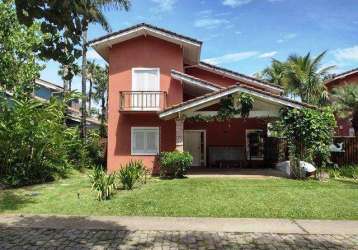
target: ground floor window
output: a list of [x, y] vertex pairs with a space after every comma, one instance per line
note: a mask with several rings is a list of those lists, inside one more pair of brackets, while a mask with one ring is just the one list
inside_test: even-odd
[[157, 155], [159, 152], [159, 128], [157, 127], [132, 127], [131, 132], [131, 154], [134, 155]]
[[246, 130], [246, 145], [247, 159], [250, 160], [263, 160], [264, 156], [264, 134], [263, 130], [262, 130], [256, 129], [258, 130]]

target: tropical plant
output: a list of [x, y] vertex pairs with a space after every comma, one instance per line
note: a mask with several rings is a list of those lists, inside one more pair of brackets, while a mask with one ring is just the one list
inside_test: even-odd
[[298, 178], [303, 178], [299, 162], [302, 160], [315, 164], [319, 168], [325, 167], [330, 160], [330, 152], [329, 147], [333, 140], [333, 135], [336, 124], [332, 109], [328, 107], [321, 110], [305, 108], [299, 110], [297, 109], [290, 109], [286, 108], [281, 111], [281, 119], [275, 124], [275, 128], [280, 134], [282, 136], [286, 138], [288, 143], [292, 169], [293, 177]]
[[67, 150], [67, 143], [66, 139], [63, 135], [67, 130], [63, 122], [64, 118], [63, 103], [55, 98], [52, 99], [50, 103], [46, 103], [31, 99], [24, 99], [24, 100], [12, 98], [11, 101], [3, 98], [0, 102], [0, 140], [0, 175], [11, 185], [23, 185], [42, 182], [52, 180], [56, 174], [63, 175], [71, 167]]
[[338, 116], [343, 118], [352, 117], [351, 123], [354, 130], [356, 136], [358, 136], [358, 85], [351, 84], [353, 85], [349, 85], [333, 89], [332, 101], [338, 112], [337, 113]]
[[94, 94], [94, 98], [96, 102], [100, 102], [101, 110], [100, 119], [101, 123], [100, 130], [100, 134], [103, 138], [107, 136], [106, 128], [105, 124], [107, 115], [107, 103], [108, 83], [108, 67], [107, 65], [105, 69], [101, 68], [99, 68], [96, 74], [96, 79], [94, 89], [95, 90]]
[[35, 23], [28, 27], [20, 24], [17, 19], [15, 10], [12, 1], [1, 1], [0, 4], [0, 94], [4, 95], [6, 91], [11, 93], [16, 98], [30, 98], [35, 88], [35, 79], [39, 77], [39, 71], [43, 68], [37, 63], [38, 57], [37, 53], [33, 53], [33, 48], [41, 45], [43, 41], [43, 36], [39, 28], [39, 24]]
[[260, 78], [261, 78], [271, 83], [281, 86], [285, 86], [285, 64], [275, 59], [273, 59], [271, 65], [263, 70], [261, 74], [260, 73]]
[[89, 178], [92, 185], [92, 191], [93, 189], [96, 193], [98, 201], [106, 200], [110, 199], [116, 187], [115, 183], [116, 175], [114, 174], [106, 174], [106, 172], [100, 167], [96, 167], [90, 175], [89, 173]]
[[111, 29], [104, 15], [102, 10], [105, 8], [123, 9], [128, 10], [130, 6], [129, 0], [109, 0], [95, 1], [83, 0], [78, 2], [77, 6], [78, 14], [81, 16], [80, 21], [82, 29], [82, 79], [81, 83], [82, 93], [81, 116], [81, 136], [86, 139], [86, 93], [87, 71], [87, 49], [88, 43], [87, 38], [88, 28], [89, 24], [98, 24], [102, 26], [106, 31], [110, 31]]
[[300, 56], [295, 54], [289, 56], [287, 60], [283, 62], [273, 59], [271, 65], [262, 72], [263, 79], [276, 84], [283, 86], [287, 94], [291, 96], [298, 97], [304, 102], [305, 102], [317, 105], [325, 105], [328, 101], [328, 92], [325, 86], [324, 81], [334, 67], [335, 66], [321, 67], [321, 62], [326, 54], [326, 50], [316, 57], [312, 57], [310, 52], [304, 56]]
[[134, 186], [142, 177], [146, 175], [145, 167], [144, 166], [142, 161], [132, 160], [130, 162], [123, 166], [122, 165], [120, 169], [117, 174], [117, 175], [122, 185], [125, 190], [132, 190]]
[[189, 168], [192, 163], [193, 159], [189, 152], [185, 152], [173, 151], [171, 152], [162, 152], [159, 157], [160, 172], [161, 176], [174, 177], [179, 178], [183, 177]]
[[64, 92], [71, 91], [72, 91], [72, 77], [71, 78], [67, 78], [68, 74], [70, 74], [73, 76], [77, 76], [80, 72], [80, 69], [78, 65], [76, 64], [69, 65], [65, 65], [61, 64], [58, 71], [58, 75], [62, 78], [64, 85]]

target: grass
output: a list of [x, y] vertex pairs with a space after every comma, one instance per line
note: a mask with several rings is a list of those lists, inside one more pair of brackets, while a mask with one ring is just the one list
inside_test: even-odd
[[250, 180], [227, 178], [198, 178], [190, 179], [162, 180], [155, 178], [151, 179], [147, 184], [136, 188], [132, 191], [119, 190], [111, 200], [100, 202], [96, 200], [95, 194], [91, 190], [87, 174], [74, 173], [69, 178], [52, 183], [23, 188], [0, 191], [0, 213], [12, 214], [17, 213], [85, 215], [115, 215], [160, 216], [211, 217], [232, 217], [283, 218], [328, 219], [358, 219], [358, 182], [347, 180], [331, 180], [327, 182], [309, 181], [300, 181], [284, 179]]

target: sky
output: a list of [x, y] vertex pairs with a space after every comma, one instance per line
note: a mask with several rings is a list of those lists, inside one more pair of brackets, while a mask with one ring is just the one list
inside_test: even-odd
[[[336, 65], [333, 73], [338, 73], [358, 67], [358, 0], [132, 0], [132, 7], [128, 12], [111, 10], [105, 13], [113, 32], [143, 22], [157, 26], [203, 41], [201, 60], [245, 74], [251, 75], [262, 70], [269, 65], [272, 59], [284, 60], [291, 54], [303, 55], [309, 52], [315, 55], [327, 50], [322, 66]], [[62, 86], [61, 78], [57, 74], [59, 64], [50, 61], [45, 63], [46, 67], [41, 74], [41, 78]], [[98, 25], [91, 25], [89, 29], [89, 40], [94, 39], [107, 33]], [[88, 58], [104, 65], [105, 63], [93, 49], [88, 52]], [[79, 90], [80, 84], [80, 78], [76, 77], [73, 86]]]

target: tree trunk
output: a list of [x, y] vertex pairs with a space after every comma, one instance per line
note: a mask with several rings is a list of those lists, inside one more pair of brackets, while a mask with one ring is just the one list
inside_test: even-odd
[[352, 126], [354, 130], [354, 134], [357, 138], [358, 136], [358, 105], [355, 105], [353, 108], [352, 117], [352, 121], [351, 119]]
[[106, 130], [105, 125], [106, 113], [105, 98], [104, 94], [101, 99], [101, 137], [106, 137]]
[[82, 36], [82, 91], [81, 112], [81, 121], [80, 125], [81, 131], [81, 137], [85, 142], [87, 134], [86, 127], [86, 117], [87, 113], [86, 108], [86, 86], [87, 78], [86, 80], [87, 62], [87, 56], [86, 58], [87, 50], [87, 29], [88, 29], [87, 25], [83, 25], [84, 28]]
[[90, 78], [89, 80], [90, 84], [89, 88], [88, 101], [88, 108], [89, 116], [91, 116], [91, 108], [92, 94], [93, 82]]

